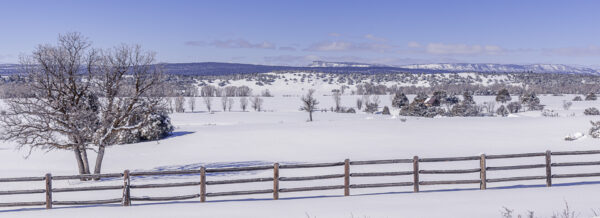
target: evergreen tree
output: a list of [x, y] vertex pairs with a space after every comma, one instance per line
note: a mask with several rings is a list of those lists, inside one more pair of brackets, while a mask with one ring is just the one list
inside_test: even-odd
[[496, 96], [496, 100], [497, 102], [501, 102], [503, 104], [509, 101], [511, 101], [511, 97], [509, 91], [506, 89], [501, 89]]
[[590, 94], [586, 95], [585, 100], [588, 101], [593, 101], [597, 100], [597, 96], [593, 93], [588, 93]]
[[392, 102], [392, 107], [399, 108], [404, 107], [402, 106], [406, 106], [409, 104], [409, 100], [408, 99], [404, 93], [401, 93], [397, 92], [394, 96]]

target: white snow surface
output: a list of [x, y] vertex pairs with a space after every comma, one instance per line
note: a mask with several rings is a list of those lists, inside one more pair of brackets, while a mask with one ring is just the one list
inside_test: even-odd
[[[574, 102], [570, 110], [562, 110], [562, 101], [572, 99], [574, 95], [556, 96], [540, 96], [542, 104], [559, 113], [560, 117], [542, 117], [539, 111], [517, 113], [507, 117], [478, 117], [472, 118], [440, 117], [435, 119], [359, 113], [355, 114], [341, 114], [329, 112], [315, 112], [315, 122], [307, 122], [307, 113], [299, 111], [300, 101], [297, 96], [284, 97], [265, 98], [264, 112], [240, 112], [236, 100], [235, 111], [208, 113], [200, 103], [201, 111], [172, 114], [172, 119], [176, 129], [173, 136], [163, 140], [110, 147], [107, 151], [103, 168], [106, 173], [121, 172], [126, 169], [137, 170], [196, 169], [200, 166], [221, 167], [264, 165], [274, 163], [299, 163], [338, 162], [348, 158], [352, 160], [367, 160], [421, 157], [443, 157], [534, 152], [600, 149], [597, 139], [585, 137], [575, 141], [565, 141], [564, 136], [574, 132], [588, 132], [590, 120], [596, 120], [600, 117], [584, 116], [582, 112], [585, 108], [598, 105], [597, 101]], [[37, 208], [0, 208], [0, 217], [78, 217], [84, 215], [90, 217], [499, 217], [502, 207], [515, 209], [515, 213], [525, 214], [529, 210], [535, 211], [538, 217], [548, 217], [562, 209], [565, 201], [583, 217], [592, 217], [592, 210], [599, 210], [600, 178], [591, 178], [554, 179], [555, 187], [544, 187], [544, 181], [524, 181], [488, 184], [488, 190], [481, 191], [478, 184], [445, 186], [421, 186], [422, 193], [412, 193], [412, 187], [400, 187], [365, 189], [353, 189], [351, 197], [342, 197], [343, 190], [291, 193], [280, 193], [280, 201], [269, 200], [271, 194], [230, 197], [209, 197], [206, 204], [196, 200], [154, 203], [134, 202], [132, 207], [108, 206], [71, 207], [59, 206], [50, 211]], [[71, 175], [77, 172], [73, 154], [69, 151], [33, 151], [27, 159], [28, 150], [15, 150], [15, 143], [1, 142], [0, 147], [0, 177], [42, 176], [49, 172], [55, 175]], [[117, 198], [121, 196], [121, 190], [106, 191], [55, 193], [54, 200], [88, 200]], [[198, 187], [132, 190], [132, 196], [164, 196], [194, 194], [198, 192]], [[313, 169], [282, 169], [279, 176], [304, 176], [343, 173], [342, 167]], [[232, 185], [209, 185], [208, 192], [267, 189], [272, 188], [272, 183], [267, 182]], [[381, 165], [353, 166], [351, 172], [381, 172], [413, 169], [409, 163]], [[132, 184], [197, 181], [197, 175], [134, 178]], [[421, 163], [421, 169], [467, 169], [480, 167], [478, 161], [445, 163]], [[240, 174], [208, 174], [208, 180], [271, 177], [273, 172], [267, 170]], [[100, 181], [55, 181], [54, 188], [98, 185], [117, 185], [123, 183], [118, 179]], [[488, 178], [519, 176], [544, 175], [544, 168], [525, 170], [488, 172]], [[545, 159], [538, 157], [487, 161], [489, 166], [498, 166], [524, 164], [543, 164]], [[317, 181], [281, 182], [280, 188], [343, 184], [343, 178]], [[399, 182], [407, 182], [413, 179], [409, 176], [394, 177], [352, 178], [352, 184]], [[0, 191], [43, 188], [43, 182], [1, 183]], [[461, 175], [421, 175], [421, 181], [464, 179], [479, 179], [479, 173]], [[599, 155], [554, 156], [552, 162], [598, 161]], [[43, 193], [30, 195], [0, 196], [0, 202], [29, 201], [42, 201]], [[553, 168], [553, 173], [599, 172], [597, 167]], [[319, 95], [320, 107], [327, 108], [334, 106], [331, 97]], [[354, 106], [357, 96], [343, 96], [343, 106]], [[477, 103], [493, 100], [493, 96], [475, 96]], [[390, 96], [381, 96], [382, 105], [390, 105]], [[213, 108], [218, 108], [219, 99], [214, 99]], [[90, 152], [90, 163], [94, 162], [94, 153]]]

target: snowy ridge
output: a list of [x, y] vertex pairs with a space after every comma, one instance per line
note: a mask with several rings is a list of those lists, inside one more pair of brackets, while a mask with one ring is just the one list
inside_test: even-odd
[[377, 65], [360, 63], [348, 62], [337, 62], [317, 61], [313, 61], [313, 63], [308, 66], [311, 67], [372, 67], [383, 66], [381, 65]]
[[411, 69], [434, 70], [456, 72], [484, 72], [488, 73], [499, 72], [523, 72], [546, 73], [564, 73], [587, 74], [600, 74], [599, 71], [591, 68], [583, 67], [579, 67], [560, 64], [533, 64], [527, 65], [505, 64], [482, 64], [460, 63], [442, 63], [438, 64], [424, 64], [404, 65], [398, 67]]

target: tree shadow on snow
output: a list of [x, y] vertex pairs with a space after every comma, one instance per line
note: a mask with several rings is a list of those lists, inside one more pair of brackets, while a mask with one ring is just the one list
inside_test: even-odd
[[167, 137], [167, 138], [171, 138], [176, 137], [187, 135], [195, 133], [196, 132], [184, 131], [176, 131], [178, 132], [173, 132], [172, 134]]

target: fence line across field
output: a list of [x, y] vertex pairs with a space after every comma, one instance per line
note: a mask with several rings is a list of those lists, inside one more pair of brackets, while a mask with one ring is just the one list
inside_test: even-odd
[[[600, 172], [590, 173], [558, 174], [552, 174], [552, 167], [592, 166], [600, 165], [600, 161], [552, 163], [551, 156], [587, 155], [600, 154], [600, 150], [589, 150], [587, 151], [570, 151], [510, 154], [457, 157], [427, 158], [420, 158], [416, 155], [411, 159], [400, 159], [351, 161], [347, 159], [341, 162], [325, 163], [285, 164], [274, 163], [273, 165], [242, 167], [218, 168], [208, 168], [202, 167], [198, 170], [150, 171], [131, 172], [127, 169], [122, 173], [114, 173], [87, 175], [53, 176], [49, 173], [44, 176], [36, 177], [0, 178], [0, 183], [9, 182], [21, 182], [44, 181], [46, 187], [38, 189], [0, 191], [0, 195], [11, 195], [38, 194], [45, 193], [45, 201], [0, 203], [0, 207], [41, 206], [51, 209], [55, 205], [88, 205], [120, 203], [124, 206], [130, 206], [133, 201], [172, 201], [192, 199], [199, 199], [201, 203], [206, 201], [207, 197], [264, 194], [273, 194], [273, 199], [278, 200], [280, 193], [329, 190], [343, 190], [344, 196], [349, 196], [352, 189], [412, 186], [414, 192], [419, 192], [420, 186], [437, 185], [472, 184], [480, 184], [480, 190], [486, 190], [488, 183], [534, 180], [545, 180], [546, 186], [551, 187], [554, 178], [600, 177]], [[119, 198], [98, 200], [72, 201], [54, 201], [52, 193], [69, 192], [100, 191], [100, 190], [122, 190], [123, 194]], [[131, 189], [139, 189], [180, 187], [195, 186], [199, 187], [199, 193], [186, 195], [159, 197], [141, 197], [131, 196]], [[52, 180], [71, 180], [76, 179], [89, 180], [102, 178], [123, 178], [123, 185], [111, 185], [65, 188], [52, 188]], [[200, 174], [197, 182], [160, 183], [154, 184], [131, 184], [131, 177], [141, 176], [174, 175], [185, 175], [188, 174]], [[273, 170], [273, 177], [206, 181], [206, 173], [237, 172], [258, 171], [260, 170]], [[335, 174], [289, 177], [279, 177], [280, 170], [290, 169], [335, 167], [344, 166], [343, 173]], [[220, 192], [209, 192], [209, 186], [227, 184], [256, 183], [258, 182], [273, 182], [273, 189]], [[419, 170], [419, 163], [438, 162], [455, 162], [457, 161], [479, 161], [479, 168], [465, 169]], [[381, 164], [412, 164], [412, 171], [371, 172], [351, 173], [350, 166], [367, 165], [379, 165]], [[522, 176], [498, 178], [487, 178], [487, 171], [500, 171], [528, 169], [536, 168], [545, 168], [545, 175], [533, 176]], [[412, 182], [374, 183], [367, 184], [350, 184], [350, 178], [358, 177], [411, 176], [412, 174]], [[487, 160], [494, 159], [527, 158], [530, 157], [545, 157], [545, 164], [536, 164], [497, 166], [487, 166]], [[335, 184], [324, 186], [317, 186], [286, 188], [280, 188], [280, 182], [333, 179], [334, 178], [344, 178], [343, 184]], [[419, 175], [434, 174], [469, 174], [471, 173], [480, 173], [480, 179], [455, 180], [420, 181]]]

